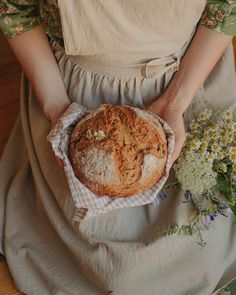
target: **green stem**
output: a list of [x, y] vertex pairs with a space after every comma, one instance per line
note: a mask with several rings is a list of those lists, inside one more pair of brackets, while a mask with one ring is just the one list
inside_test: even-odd
[[163, 186], [163, 188], [167, 188], [173, 186], [177, 184], [179, 184], [179, 183], [177, 180], [176, 182], [168, 183], [167, 184]]

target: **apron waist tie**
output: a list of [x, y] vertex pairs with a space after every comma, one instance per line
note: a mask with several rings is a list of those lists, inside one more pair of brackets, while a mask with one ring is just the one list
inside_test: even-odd
[[182, 47], [177, 53], [172, 54], [168, 56], [153, 58], [144, 62], [131, 64], [121, 64], [116, 61], [109, 60], [106, 56], [92, 55], [66, 55], [65, 50], [61, 47], [54, 41], [52, 41], [51, 45], [54, 50], [55, 51], [59, 50], [67, 58], [73, 63], [75, 67], [77, 66], [90, 72], [105, 75], [116, 77], [121, 79], [126, 78], [137, 77], [150, 79], [159, 77], [163, 75], [170, 70], [175, 71], [179, 70], [180, 61], [186, 50], [195, 32], [196, 27], [191, 35]]
[[[180, 58], [179, 56], [172, 56], [174, 57], [159, 58], [151, 60], [144, 65], [143, 69], [144, 73], [144, 77], [149, 79], [150, 78], [154, 78], [163, 75], [169, 70], [172, 68], [174, 72], [178, 70], [179, 70]], [[156, 71], [155, 69], [156, 67]]]
[[177, 71], [179, 68], [180, 60], [181, 56], [174, 55], [166, 57], [161, 57], [152, 59], [146, 62], [125, 65], [115, 64], [106, 65], [102, 64], [100, 59], [96, 56], [89, 56], [75, 55], [77, 56], [68, 55], [67, 57], [73, 62], [75, 67], [78, 66], [78, 67], [94, 73], [97, 73], [103, 75], [111, 76], [119, 78], [129, 78], [134, 77], [145, 78], [150, 79], [159, 77], [163, 75], [168, 71], [172, 69], [173, 71]]

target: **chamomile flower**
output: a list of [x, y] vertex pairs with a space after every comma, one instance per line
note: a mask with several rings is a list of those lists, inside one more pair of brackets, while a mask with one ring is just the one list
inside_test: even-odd
[[232, 108], [228, 108], [230, 109], [226, 109], [226, 110], [222, 112], [222, 118], [226, 120], [229, 120], [227, 119], [233, 120], [233, 112]]
[[211, 137], [211, 141], [213, 142], [217, 142], [220, 138], [220, 136], [217, 132], [213, 132], [215, 133], [212, 133]]
[[213, 162], [217, 157], [218, 156], [214, 153], [207, 153], [206, 152], [205, 157], [208, 162]]
[[220, 140], [220, 145], [222, 146], [226, 146], [228, 143], [228, 138], [225, 136], [223, 136]]
[[101, 140], [105, 138], [105, 134], [103, 130], [99, 130], [94, 132], [94, 137], [95, 135], [96, 140]]
[[209, 136], [209, 135], [212, 131], [211, 127], [209, 126], [207, 126], [204, 131], [204, 135], [205, 137]]
[[229, 147], [229, 152], [232, 154], [236, 154], [236, 146], [233, 146]]
[[226, 120], [225, 118], [225, 123], [228, 125], [232, 125], [233, 124], [233, 120], [229, 118], [227, 118]]
[[229, 124], [231, 125], [227, 126], [227, 132], [230, 133], [234, 133], [235, 129], [234, 131], [234, 127], [233, 124]]
[[205, 154], [207, 150], [208, 146], [208, 143], [204, 142], [201, 144], [201, 146], [199, 151], [201, 154]]
[[211, 148], [211, 150], [215, 153], [219, 153], [221, 150], [221, 148], [219, 144], [213, 144]]
[[228, 169], [226, 164], [224, 163], [220, 163], [218, 167], [220, 171], [221, 171], [225, 173], [227, 172], [227, 168]]
[[226, 136], [227, 136], [228, 143], [232, 141], [233, 141], [234, 137], [234, 133], [232, 132], [228, 132]]
[[198, 121], [201, 122], [209, 120], [212, 114], [212, 111], [210, 109], [206, 109], [201, 113], [200, 114], [198, 118]]
[[222, 129], [219, 134], [221, 137], [227, 136], [226, 135], [226, 130], [224, 129]]
[[189, 126], [190, 130], [192, 130], [193, 131], [198, 129], [199, 128], [199, 124], [196, 123], [194, 119], [190, 124]]
[[201, 145], [201, 141], [199, 139], [195, 138], [194, 141], [193, 139], [190, 145], [192, 149], [197, 150], [199, 149]]
[[217, 155], [217, 157], [220, 161], [221, 160], [225, 158], [225, 156], [223, 152], [219, 152]]

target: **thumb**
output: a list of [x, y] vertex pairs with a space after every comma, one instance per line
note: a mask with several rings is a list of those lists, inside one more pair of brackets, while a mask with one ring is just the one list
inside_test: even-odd
[[185, 136], [184, 136], [180, 139], [178, 139], [176, 140], [174, 150], [172, 156], [171, 155], [170, 167], [172, 167], [172, 166], [176, 160], [177, 160], [180, 155], [184, 142], [185, 138]]
[[175, 161], [177, 160], [180, 153], [180, 150], [175, 149], [171, 157], [170, 163], [170, 167], [172, 167]]
[[64, 169], [64, 164], [63, 160], [56, 156], [54, 151], [52, 147], [52, 151], [55, 157], [57, 163], [60, 169]]
[[63, 160], [59, 158], [56, 156], [55, 155], [57, 163], [60, 169], [64, 169], [64, 164]]

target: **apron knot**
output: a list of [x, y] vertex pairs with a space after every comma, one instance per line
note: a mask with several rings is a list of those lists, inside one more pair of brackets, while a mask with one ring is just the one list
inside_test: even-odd
[[154, 59], [151, 60], [146, 63], [143, 68], [143, 74], [145, 78], [155, 78], [159, 76], [164, 75], [167, 71], [171, 69], [174, 71], [180, 70], [179, 69], [180, 59], [180, 57], [175, 55], [170, 55], [172, 56], [158, 58]]

